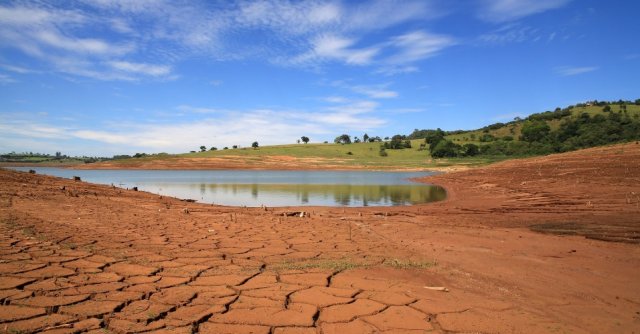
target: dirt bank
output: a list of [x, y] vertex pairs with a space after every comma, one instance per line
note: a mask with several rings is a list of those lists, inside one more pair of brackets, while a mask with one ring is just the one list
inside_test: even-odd
[[[640, 248], [637, 243], [640, 217], [640, 145], [628, 144], [532, 159], [509, 161], [484, 168], [435, 176], [427, 180], [447, 187], [450, 197], [446, 202], [409, 207], [383, 208], [234, 208], [182, 202], [176, 199], [38, 175], [0, 170], [0, 330], [16, 332], [47, 331], [58, 333], [89, 331], [191, 333], [423, 333], [479, 332], [484, 333], [639, 333], [640, 327]], [[303, 210], [311, 215], [288, 217], [281, 214]]]

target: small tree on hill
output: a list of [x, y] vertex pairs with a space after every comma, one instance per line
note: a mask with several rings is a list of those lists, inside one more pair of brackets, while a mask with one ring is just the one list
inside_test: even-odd
[[257, 149], [259, 147], [259, 143], [256, 141], [255, 140], [252, 144], [252, 148]]
[[351, 137], [347, 134], [342, 134], [334, 139], [334, 143], [345, 144], [351, 144]]
[[550, 131], [550, 127], [546, 122], [542, 121], [526, 121], [522, 127], [520, 139], [524, 141], [530, 142], [539, 142], [543, 140], [548, 135]]
[[304, 144], [307, 144], [309, 141], [309, 137], [303, 136], [302, 135], [301, 139]]
[[200, 150], [201, 152], [205, 152], [206, 150], [206, 146], [202, 145], [204, 146], [200, 146]]

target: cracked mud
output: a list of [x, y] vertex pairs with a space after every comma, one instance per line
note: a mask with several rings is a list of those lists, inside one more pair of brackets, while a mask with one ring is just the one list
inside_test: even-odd
[[[448, 188], [450, 197], [446, 202], [410, 207], [380, 208], [303, 208], [310, 216], [288, 217], [282, 213], [300, 208], [232, 208], [185, 202], [150, 194], [37, 175], [0, 170], [0, 331], [15, 333], [44, 332], [51, 333], [108, 332], [201, 333], [463, 333], [640, 332], [640, 250], [637, 245], [640, 210], [633, 194], [640, 194], [640, 145], [628, 144], [555, 156], [507, 162], [485, 168], [437, 176], [429, 179]], [[575, 233], [534, 232], [528, 226], [561, 226], [569, 221]], [[424, 287], [447, 287], [448, 293]]]

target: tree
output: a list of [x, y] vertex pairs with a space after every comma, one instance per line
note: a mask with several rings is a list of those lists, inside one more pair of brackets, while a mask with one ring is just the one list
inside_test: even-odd
[[206, 146], [202, 145], [204, 146], [200, 146], [200, 150], [201, 152], [205, 152], [206, 150]]
[[367, 133], [366, 132], [363, 136], [363, 142], [367, 142], [369, 141], [369, 137]]
[[440, 141], [444, 140], [445, 132], [439, 128], [436, 129], [436, 130], [428, 132], [425, 138], [425, 142], [429, 144], [429, 151], [433, 151], [435, 147]]
[[238, 147], [238, 145], [233, 145], [232, 147], [233, 149], [237, 149]]
[[460, 146], [448, 140], [440, 140], [436, 146], [431, 150], [431, 156], [435, 158], [450, 157], [456, 157], [461, 148]]
[[303, 136], [301, 137], [302, 143], [303, 141], [305, 145], [306, 144], [309, 142], [309, 137]]
[[254, 141], [251, 146], [253, 147], [251, 148], [257, 149], [259, 147], [259, 143], [256, 141]]
[[470, 143], [466, 144], [465, 143], [462, 147], [461, 152], [463, 156], [476, 156], [479, 152], [479, 148], [477, 145]]
[[611, 109], [610, 105], [605, 105], [603, 108], [603, 112], [610, 112], [611, 110]]
[[390, 149], [398, 149], [411, 148], [411, 144], [410, 140], [405, 140], [406, 136], [397, 134], [399, 135], [394, 135], [391, 139], [391, 141], [387, 142], [384, 143], [385, 148]]
[[547, 137], [550, 131], [549, 125], [545, 121], [539, 120], [541, 121], [526, 121], [522, 127], [520, 139], [524, 141], [530, 142], [538, 142], [542, 141], [546, 137]]
[[351, 144], [351, 137], [347, 134], [342, 134], [334, 139], [334, 143], [338, 144]]
[[217, 147], [212, 146], [210, 149], [210, 151], [216, 151], [217, 149]]
[[379, 154], [380, 156], [384, 157], [388, 156], [388, 154], [385, 149], [384, 145], [380, 145]]

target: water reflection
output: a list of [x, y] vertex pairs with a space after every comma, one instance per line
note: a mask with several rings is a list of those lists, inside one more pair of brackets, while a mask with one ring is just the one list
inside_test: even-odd
[[199, 189], [200, 197], [198, 201], [225, 205], [266, 206], [292, 206], [303, 205], [326, 206], [392, 206], [418, 204], [443, 200], [446, 196], [446, 191], [439, 186], [421, 185], [343, 185], [329, 184], [325, 185], [317, 184], [202, 184], [167, 184], [155, 185], [162, 188], [163, 193], [184, 198], [189, 198], [189, 194], [193, 194], [195, 189]]
[[[68, 178], [79, 175], [84, 181], [109, 185], [114, 184], [124, 188], [136, 187], [144, 191], [186, 199], [192, 199], [202, 202], [238, 206], [298, 206], [302, 205], [323, 206], [384, 206], [417, 204], [442, 200], [446, 197], [445, 190], [439, 187], [410, 182], [411, 178], [421, 177], [433, 174], [428, 172], [381, 172], [347, 171], [239, 171], [235, 170], [211, 171], [177, 170], [73, 170], [45, 167], [32, 168], [39, 173]], [[28, 171], [29, 167], [17, 167], [13, 169]]]

